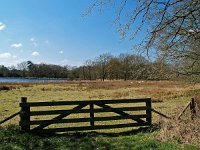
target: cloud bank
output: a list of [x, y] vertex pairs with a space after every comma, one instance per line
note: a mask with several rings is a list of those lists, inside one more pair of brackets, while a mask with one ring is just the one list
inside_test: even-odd
[[11, 53], [7, 52], [3, 53], [0, 53], [0, 58], [1, 62], [0, 60], [0, 65], [9, 66], [14, 66], [22, 61], [22, 60], [17, 57], [16, 55], [12, 55]]
[[1, 22], [0, 23], [0, 31], [5, 29], [6, 27], [6, 25]]
[[21, 43], [15, 43], [10, 46], [14, 48], [18, 48], [22, 47], [22, 44]]
[[40, 55], [39, 52], [35, 51], [33, 53], [32, 51], [32, 56], [39, 56]]

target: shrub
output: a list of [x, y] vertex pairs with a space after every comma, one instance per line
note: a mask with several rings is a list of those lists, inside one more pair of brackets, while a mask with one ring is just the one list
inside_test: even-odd
[[7, 86], [0, 86], [0, 91], [3, 90], [12, 90], [12, 88]]
[[186, 119], [188, 120], [164, 120], [161, 125], [161, 129], [160, 133], [158, 137], [159, 140], [164, 141], [176, 141], [182, 144], [194, 144], [200, 146], [200, 142], [199, 144], [200, 138], [200, 125], [199, 127], [200, 122], [200, 118], [198, 116], [196, 119], [192, 120]]

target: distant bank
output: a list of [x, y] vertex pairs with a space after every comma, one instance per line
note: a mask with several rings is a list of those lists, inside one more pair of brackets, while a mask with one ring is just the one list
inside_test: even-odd
[[34, 82], [46, 82], [44, 83], [49, 82], [62, 82], [67, 81], [67, 79], [59, 78], [12, 78], [0, 77], [0, 83], [19, 83]]

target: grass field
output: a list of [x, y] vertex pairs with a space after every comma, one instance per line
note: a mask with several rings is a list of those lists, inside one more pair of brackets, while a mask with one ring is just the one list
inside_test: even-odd
[[[71, 100], [110, 99], [133, 98], [144, 98], [148, 97], [152, 98], [153, 104], [152, 103], [153, 108], [169, 116], [177, 116], [178, 114], [193, 96], [199, 93], [200, 89], [200, 84], [193, 84], [171, 81], [107, 81], [103, 82], [97, 81], [90, 82], [82, 81], [76, 81], [76, 82], [35, 84], [31, 83], [16, 84], [0, 84], [0, 87], [5, 86], [9, 88], [6, 90], [0, 90], [0, 120], [2, 120], [6, 117], [18, 111], [19, 111], [19, 103], [21, 97], [27, 97], [29, 101], [42, 101]], [[126, 149], [198, 149], [197, 147], [180, 144], [178, 140], [174, 141], [160, 142], [157, 137], [160, 131], [149, 133], [130, 134], [125, 136], [109, 137], [101, 135], [102, 134], [93, 136], [89, 135], [80, 138], [76, 141], [75, 139], [71, 141], [69, 137], [44, 137], [46, 138], [31, 136], [24, 134], [17, 137], [9, 137], [9, 134], [19, 134], [16, 126], [8, 129], [7, 126], [11, 124], [17, 125], [20, 118], [15, 118], [3, 124], [2, 131], [0, 137], [0, 141], [5, 143], [1, 145], [0, 149], [8, 147], [7, 149], [23, 149], [24, 147], [22, 141], [28, 138], [35, 139], [34, 144], [29, 140], [29, 149], [43, 149], [45, 143], [49, 143], [53, 145], [53, 149]], [[153, 123], [159, 123], [161, 118], [157, 115], [153, 113]], [[109, 131], [110, 133], [125, 132], [125, 129], [116, 129]], [[11, 142], [7, 139], [18, 141], [15, 143]], [[67, 144], [63, 143], [67, 140]], [[5, 142], [9, 142], [6, 145]], [[77, 145], [81, 145], [78, 148]]]

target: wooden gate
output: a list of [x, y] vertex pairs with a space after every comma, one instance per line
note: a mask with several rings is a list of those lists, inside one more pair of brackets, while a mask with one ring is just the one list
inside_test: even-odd
[[[151, 102], [151, 98], [139, 99], [128, 99], [106, 100], [97, 100], [75, 101], [64, 101], [42, 102], [27, 102], [27, 97], [22, 97], [20, 105], [21, 109], [20, 118], [20, 122], [19, 124], [22, 132], [28, 132], [40, 133], [47, 132], [58, 132], [79, 131], [105, 129], [108, 129], [130, 127], [151, 126], [152, 122]], [[128, 123], [114, 124], [100, 124], [97, 122], [108, 122], [116, 120], [127, 120], [132, 121]], [[68, 117], [73, 114], [88, 114], [88, 117], [79, 117], [78, 118]], [[65, 126], [60, 128], [56, 127], [50, 128], [49, 126], [53, 124], [65, 124]], [[97, 114], [101, 113], [105, 113], [105, 111], [107, 115], [110, 112], [117, 115], [105, 116], [98, 116]], [[55, 107], [59, 106], [59, 109], [49, 110], [43, 110], [49, 107]], [[80, 126], [68, 126], [69, 123], [78, 123]], [[37, 116], [43, 116], [43, 119], [31, 119]], [[68, 109], [61, 110], [60, 107], [64, 107], [68, 107]], [[81, 123], [86, 123], [90, 124], [86, 126], [79, 124]], [[50, 119], [46, 119], [47, 116], [52, 116], [54, 117]], [[124, 103], [128, 105], [128, 107], [124, 107]], [[36, 111], [31, 110], [36, 107], [37, 107]], [[71, 107], [69, 110], [69, 106]], [[143, 113], [139, 112], [143, 111]]]

